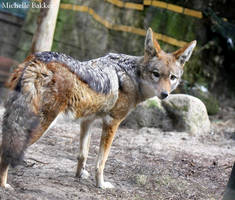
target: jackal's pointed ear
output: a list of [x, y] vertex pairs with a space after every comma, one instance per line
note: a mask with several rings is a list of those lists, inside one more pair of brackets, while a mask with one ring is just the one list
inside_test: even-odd
[[182, 66], [186, 63], [184, 62], [187, 62], [191, 56], [192, 53], [195, 47], [197, 42], [196, 41], [195, 39], [194, 41], [193, 41], [181, 48], [174, 52], [173, 54], [178, 61]]
[[154, 36], [153, 32], [151, 28], [150, 27], [147, 31], [146, 37], [145, 40], [145, 57], [147, 58], [155, 56], [159, 55], [158, 54], [161, 50], [160, 46]]

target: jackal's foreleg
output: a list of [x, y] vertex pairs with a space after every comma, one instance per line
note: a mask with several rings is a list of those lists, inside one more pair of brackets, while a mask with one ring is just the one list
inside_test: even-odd
[[86, 163], [88, 155], [89, 150], [91, 133], [90, 134], [89, 129], [94, 119], [95, 118], [88, 118], [90, 119], [85, 119], [81, 121], [80, 128], [80, 150], [78, 158], [78, 162], [76, 176], [79, 177], [84, 178], [84, 179], [88, 178], [89, 174], [85, 168]]
[[96, 166], [96, 186], [104, 189], [107, 188], [111, 188], [115, 187], [110, 183], [108, 182], [104, 182], [103, 174], [104, 166], [105, 168], [105, 163], [108, 157], [109, 152], [114, 138], [116, 131], [121, 121], [113, 119], [108, 119], [110, 120], [104, 120], [103, 124], [102, 137], [101, 135], [100, 148]]

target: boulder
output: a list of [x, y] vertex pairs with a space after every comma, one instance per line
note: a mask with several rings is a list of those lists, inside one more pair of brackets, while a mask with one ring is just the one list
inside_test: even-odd
[[166, 110], [168, 114], [168, 116], [172, 119], [173, 127], [178, 131], [183, 131], [188, 132], [194, 134], [198, 134], [205, 133], [210, 131], [210, 123], [206, 108], [203, 102], [199, 99], [195, 97], [189, 95], [181, 94], [177, 94], [173, 95], [170, 95], [166, 100], [162, 101], [162, 105]]
[[150, 127], [161, 128], [165, 131], [171, 131], [173, 130], [186, 132], [194, 134], [198, 134], [205, 133], [210, 131], [210, 123], [206, 108], [202, 101], [195, 97], [189, 95], [179, 94], [171, 94], [167, 99], [162, 101], [156, 97], [149, 99], [142, 103], [138, 105], [134, 111], [123, 121], [122, 126], [137, 129], [143, 127]]
[[160, 99], [156, 97], [152, 97], [154, 98], [149, 99], [142, 103], [137, 106], [136, 109], [131, 112], [126, 119], [122, 122], [122, 126], [124, 126], [129, 128], [138, 129], [144, 127], [152, 127], [161, 128], [164, 130], [172, 130], [172, 124], [171, 120], [168, 116], [168, 114], [164, 108], [163, 107]]

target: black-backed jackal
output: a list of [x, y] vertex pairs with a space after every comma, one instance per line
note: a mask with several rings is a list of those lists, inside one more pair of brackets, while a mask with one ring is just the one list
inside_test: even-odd
[[90, 134], [89, 129], [93, 121], [97, 118], [102, 118], [103, 122], [103, 127], [98, 157], [96, 165], [96, 183], [97, 187], [106, 188], [113, 188], [112, 184], [104, 181], [103, 172], [105, 165], [115, 133], [119, 125], [131, 110], [139, 103], [151, 97], [156, 96], [162, 99], [166, 98], [172, 90], [176, 88], [183, 73], [183, 67], [186, 61], [188, 61], [196, 44], [196, 40], [192, 42], [172, 53], [165, 53], [160, 47], [153, 34], [152, 30], [149, 28], [146, 35], [144, 52], [144, 56], [132, 56], [120, 54], [109, 54], [103, 57], [84, 62], [81, 62], [63, 54], [52, 52], [45, 52], [37, 53], [28, 57], [24, 62], [17, 67], [8, 80], [7, 85], [10, 90], [8, 99], [5, 104], [6, 109], [3, 120], [2, 133], [1, 161], [0, 166], [0, 185], [3, 187], [10, 187], [7, 183], [7, 177], [9, 165], [15, 166], [22, 158], [24, 150], [39, 139], [59, 114], [71, 112], [75, 118], [82, 118], [80, 136], [80, 149], [76, 174], [77, 177], [85, 178], [89, 175], [85, 168], [90, 142]]

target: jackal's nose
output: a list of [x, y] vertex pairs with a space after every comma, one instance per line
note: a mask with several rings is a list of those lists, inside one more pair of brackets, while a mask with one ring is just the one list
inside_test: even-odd
[[168, 92], [164, 91], [162, 92], [161, 93], [161, 99], [164, 99], [169, 95]]

